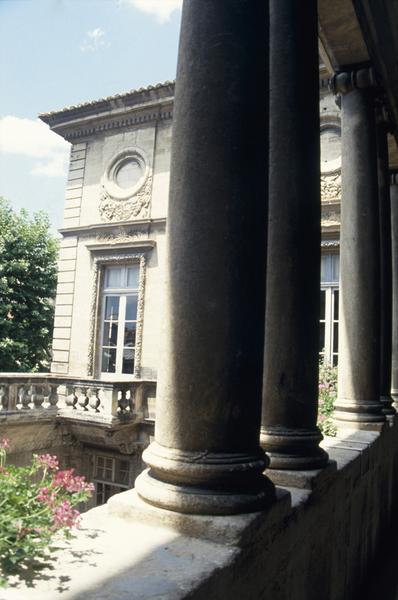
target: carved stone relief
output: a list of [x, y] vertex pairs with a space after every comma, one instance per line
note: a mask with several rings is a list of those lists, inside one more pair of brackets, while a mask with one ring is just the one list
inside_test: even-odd
[[341, 197], [341, 171], [331, 174], [321, 174], [321, 198], [323, 201], [332, 200], [339, 200]]
[[144, 219], [150, 217], [150, 207], [152, 188], [152, 176], [149, 166], [149, 161], [144, 151], [136, 147], [125, 149], [114, 156], [107, 166], [101, 181], [101, 192], [99, 206], [99, 211], [101, 219], [106, 222], [112, 222], [136, 219]]
[[148, 235], [147, 231], [117, 231], [119, 232], [99, 234], [96, 238], [96, 242], [106, 244], [113, 245], [130, 242], [134, 241], [147, 239]]
[[150, 214], [150, 207], [152, 188], [152, 177], [149, 176], [142, 188], [130, 199], [115, 199], [111, 197], [104, 187], [103, 188], [100, 201], [99, 208], [101, 219], [106, 222], [126, 221], [127, 220], [148, 218]]

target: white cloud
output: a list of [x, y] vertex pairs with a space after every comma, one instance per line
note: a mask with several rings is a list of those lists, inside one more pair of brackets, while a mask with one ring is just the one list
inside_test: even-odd
[[130, 4], [137, 9], [154, 16], [158, 21], [158, 22], [162, 24], [166, 22], [170, 19], [172, 13], [176, 10], [181, 9], [182, 5], [182, 0], [125, 0], [125, 2]]
[[31, 175], [39, 175], [51, 177], [65, 176], [67, 169], [70, 145], [62, 138], [50, 130], [49, 127], [39, 120], [34, 120], [12, 116], [6, 116], [0, 119], [0, 153], [9, 154], [13, 154], [30, 157], [37, 160], [36, 161], [31, 171]]
[[111, 45], [104, 39], [105, 35], [105, 31], [102, 28], [98, 27], [92, 30], [91, 30], [86, 33], [86, 38], [81, 45], [80, 48], [82, 52], [91, 51], [89, 52], [94, 52], [102, 48], [108, 47]]

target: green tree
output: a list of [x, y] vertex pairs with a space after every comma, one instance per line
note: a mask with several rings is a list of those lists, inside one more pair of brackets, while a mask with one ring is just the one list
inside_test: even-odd
[[19, 371], [46, 371], [50, 357], [50, 350], [54, 312], [54, 302], [56, 283], [58, 244], [56, 239], [50, 233], [48, 216], [42, 212], [30, 216], [23, 210], [17, 214], [5, 199], [0, 198], [0, 371], [12, 372]]

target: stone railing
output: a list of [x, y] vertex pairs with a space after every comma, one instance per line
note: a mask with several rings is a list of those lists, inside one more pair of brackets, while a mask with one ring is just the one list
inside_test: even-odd
[[81, 418], [87, 420], [119, 420], [132, 419], [143, 420], [153, 417], [152, 405], [156, 382], [152, 380], [138, 380], [118, 382], [106, 382], [98, 380], [73, 378], [49, 374], [15, 373], [0, 373], [0, 414], [31, 413], [46, 415], [52, 414], [72, 418]]

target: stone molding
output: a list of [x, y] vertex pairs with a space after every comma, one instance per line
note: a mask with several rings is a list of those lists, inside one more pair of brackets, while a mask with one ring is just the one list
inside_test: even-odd
[[121, 254], [100, 254], [93, 257], [93, 265], [91, 271], [92, 276], [90, 286], [90, 313], [89, 317], [90, 321], [89, 344], [87, 366], [87, 376], [92, 377], [95, 371], [98, 322], [98, 310], [102, 281], [101, 273], [104, 266], [111, 265], [123, 264], [127, 262], [139, 263], [140, 267], [138, 291], [137, 314], [136, 342], [134, 360], [134, 378], [140, 378], [141, 368], [142, 342], [144, 307], [144, 299], [146, 268], [146, 256], [142, 253], [125, 253]]
[[354, 69], [348, 71], [343, 71], [335, 73], [330, 82], [331, 91], [335, 94], [346, 94], [356, 89], [367, 89], [376, 88], [378, 84], [374, 70], [370, 67]]

